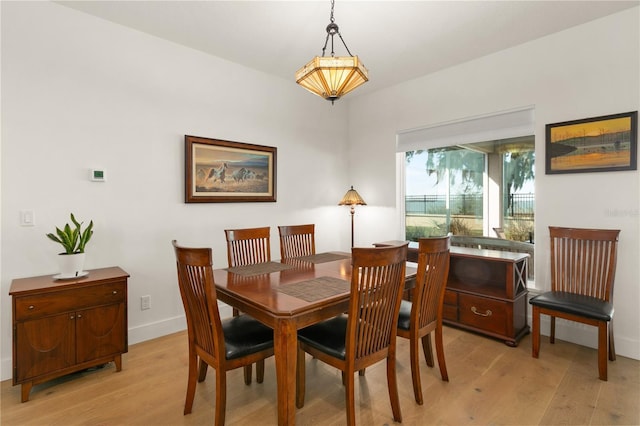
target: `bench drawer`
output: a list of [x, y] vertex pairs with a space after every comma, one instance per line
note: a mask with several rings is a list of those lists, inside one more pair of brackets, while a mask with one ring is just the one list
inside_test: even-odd
[[465, 294], [459, 294], [459, 322], [463, 324], [494, 333], [502, 335], [506, 335], [508, 322], [507, 313], [509, 309], [508, 303], [497, 300]]

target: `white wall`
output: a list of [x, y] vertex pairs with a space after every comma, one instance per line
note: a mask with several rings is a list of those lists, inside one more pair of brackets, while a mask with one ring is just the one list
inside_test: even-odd
[[[400, 223], [399, 210], [395, 207], [401, 194], [396, 190], [395, 135], [399, 131], [533, 105], [535, 109], [536, 167], [536, 286], [548, 289], [548, 225], [621, 229], [615, 296], [616, 349], [619, 354], [640, 360], [640, 287], [637, 282], [640, 271], [640, 175], [638, 171], [545, 175], [544, 162], [545, 124], [609, 114], [640, 110], [640, 6], [631, 9], [516, 47], [366, 96], [351, 98], [349, 105], [349, 149], [352, 180], [361, 183], [358, 188], [369, 204], [366, 215], [360, 218], [361, 233], [367, 236], [361, 243], [401, 238], [403, 230], [396, 226], [379, 226]], [[591, 346], [596, 346], [595, 328], [559, 321], [558, 338]], [[365, 155], [367, 162], [359, 161]]]
[[[182, 244], [208, 246], [214, 249], [214, 266], [227, 267], [223, 229], [272, 225], [272, 253], [276, 259], [279, 251], [276, 225], [316, 222], [318, 251], [350, 248], [348, 209], [336, 205], [349, 186], [346, 155], [347, 126], [346, 105], [341, 102], [333, 106], [301, 89], [291, 80], [278, 79], [49, 2], [2, 2], [2, 245], [0, 298], [2, 379], [11, 378], [11, 301], [8, 295], [11, 279], [57, 273], [55, 258], [60, 249], [44, 235], [68, 220], [69, 212], [95, 223], [95, 234], [87, 249], [87, 269], [117, 265], [129, 272], [129, 343], [134, 343], [184, 328], [183, 310], [177, 287], [171, 240], [175, 238]], [[184, 138], [187, 134], [277, 147], [277, 203], [184, 204]], [[19, 210], [34, 209], [36, 227], [19, 227]], [[106, 183], [89, 182], [88, 170], [94, 166], [107, 169]], [[151, 310], [140, 311], [141, 295], [151, 295]]]

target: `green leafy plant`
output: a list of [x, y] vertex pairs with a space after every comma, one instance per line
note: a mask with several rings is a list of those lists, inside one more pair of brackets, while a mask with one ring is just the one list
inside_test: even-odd
[[71, 227], [68, 223], [61, 229], [56, 226], [56, 234], [51, 233], [45, 234], [48, 238], [62, 245], [65, 250], [65, 254], [69, 254], [84, 253], [85, 247], [93, 235], [93, 221], [90, 221], [89, 225], [83, 230], [81, 228], [83, 222], [78, 222], [71, 212], [70, 217], [74, 227]]

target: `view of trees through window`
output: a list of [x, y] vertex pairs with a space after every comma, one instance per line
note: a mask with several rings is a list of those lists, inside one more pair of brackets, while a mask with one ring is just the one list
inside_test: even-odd
[[528, 137], [406, 152], [405, 160], [406, 191], [405, 195], [406, 239], [414, 241], [421, 237], [444, 235], [450, 232], [455, 235], [488, 236], [497, 237], [492, 228], [502, 228], [507, 239], [533, 242], [535, 196], [534, 185], [534, 173], [535, 157], [533, 136]]

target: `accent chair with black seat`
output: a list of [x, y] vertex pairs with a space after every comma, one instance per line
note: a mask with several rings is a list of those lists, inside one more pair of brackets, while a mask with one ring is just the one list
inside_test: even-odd
[[551, 291], [539, 295], [529, 300], [532, 307], [532, 356], [538, 359], [540, 344], [540, 314], [550, 315], [550, 344], [555, 342], [555, 321], [556, 317], [598, 327], [598, 367], [600, 380], [607, 381], [607, 352], [609, 360], [615, 361], [615, 350], [613, 328], [613, 317], [614, 313], [613, 296], [619, 230], [592, 229], [549, 227], [550, 235], [551, 270]]
[[305, 352], [343, 372], [343, 382], [345, 386], [347, 424], [351, 426], [355, 424], [354, 379], [355, 372], [386, 359], [388, 387], [394, 421], [402, 422], [396, 375], [396, 332], [401, 296], [404, 289], [407, 249], [407, 243], [401, 245], [371, 248], [352, 248], [352, 257], [351, 294], [348, 313], [302, 329], [298, 331], [297, 390], [296, 404], [299, 409], [304, 405], [305, 393]]
[[314, 255], [315, 253], [315, 224], [306, 224], [304, 225], [300, 225], [278, 226], [279, 234], [281, 259], [286, 259]]
[[[178, 282], [187, 320], [189, 353], [188, 380], [184, 414], [191, 414], [197, 382], [205, 381], [208, 365], [216, 369], [215, 426], [222, 426], [225, 422], [226, 396], [226, 372], [233, 369], [246, 366], [258, 361], [263, 361], [274, 354], [273, 337], [273, 330], [247, 315], [241, 315], [224, 320], [220, 319], [212, 268], [212, 251], [208, 248], [188, 248], [179, 246], [174, 239], [172, 243], [176, 254]], [[256, 379], [259, 384], [263, 381], [263, 375], [258, 374]]]
[[431, 368], [434, 364], [430, 334], [435, 330], [435, 342], [439, 368], [443, 382], [449, 380], [445, 360], [442, 335], [443, 331], [442, 325], [444, 296], [449, 272], [450, 246], [450, 237], [438, 237], [436, 238], [419, 238], [418, 261], [416, 280], [412, 301], [402, 300], [399, 313], [397, 335], [410, 340], [410, 353], [411, 369], [415, 400], [419, 405], [423, 405], [423, 399], [419, 367], [419, 344], [421, 341], [426, 363]]
[[[228, 264], [229, 268], [269, 262], [271, 261], [270, 238], [270, 227], [260, 227], [258, 228], [228, 229], [224, 231], [227, 244], [227, 256]], [[245, 383], [250, 385], [252, 378], [252, 365], [247, 365], [244, 370]], [[264, 361], [261, 361], [256, 364], [257, 375], [263, 375], [264, 371]], [[232, 308], [233, 317], [239, 315], [238, 308]]]

